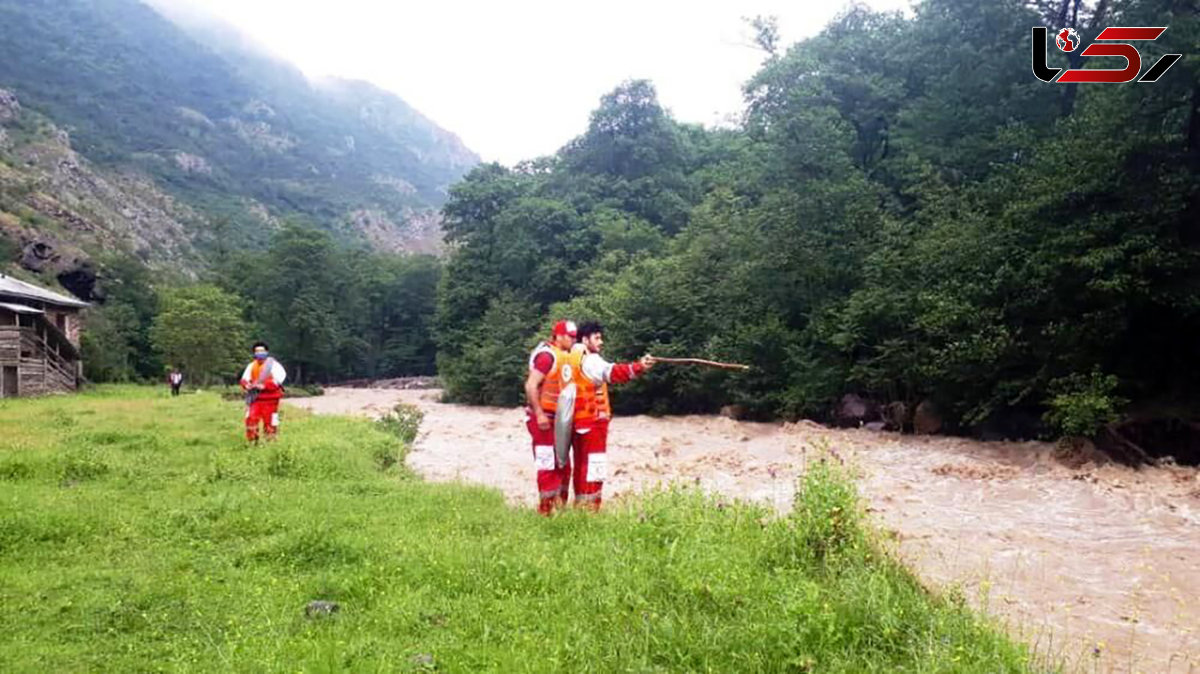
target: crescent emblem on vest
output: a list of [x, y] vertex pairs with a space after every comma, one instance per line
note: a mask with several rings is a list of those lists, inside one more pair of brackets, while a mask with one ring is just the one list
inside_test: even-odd
[[561, 380], [564, 382], [568, 382], [572, 381], [573, 377], [573, 372], [571, 364], [563, 364], [561, 372]]

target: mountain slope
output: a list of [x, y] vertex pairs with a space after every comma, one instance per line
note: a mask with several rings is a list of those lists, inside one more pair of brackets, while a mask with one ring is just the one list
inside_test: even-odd
[[146, 176], [204, 219], [187, 233], [201, 252], [214, 244], [211, 225], [216, 223], [224, 244], [254, 245], [266, 239], [268, 224], [287, 217], [302, 217], [334, 231], [349, 240], [368, 241], [380, 248], [430, 250], [440, 241], [436, 217], [447, 187], [479, 160], [457, 138], [432, 123], [395, 96], [365, 83], [309, 83], [298, 70], [269, 57], [203, 40], [136, 0], [0, 0], [0, 88], [13, 90], [23, 105], [69, 131], [72, 147], [102, 170]]
[[121, 251], [159, 267], [167, 267], [185, 274], [200, 265], [202, 258], [192, 242], [211, 225], [203, 216], [168, 194], [142, 173], [98, 166], [73, 150], [69, 134], [38, 113], [22, 107], [19, 100], [9, 92], [0, 88], [0, 271], [37, 274], [26, 278], [44, 285], [58, 283], [81, 298], [90, 301], [103, 298], [96, 286], [97, 269], [91, 258], [100, 252]]

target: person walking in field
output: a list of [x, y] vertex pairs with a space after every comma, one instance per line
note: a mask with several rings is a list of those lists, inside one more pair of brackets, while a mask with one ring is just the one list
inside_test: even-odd
[[559, 394], [564, 386], [571, 382], [578, 367], [581, 353], [572, 349], [575, 345], [577, 327], [572, 321], [561, 320], [554, 325], [550, 340], [540, 343], [530, 354], [525, 390], [527, 405], [527, 428], [531, 436], [539, 499], [537, 512], [547, 515], [567, 501], [571, 471], [570, 462], [560, 467], [556, 458], [554, 417], [557, 410]]
[[177, 397], [179, 394], [183, 379], [183, 373], [177, 368], [173, 368], [168, 377], [168, 382], [170, 386], [172, 397]]
[[610, 363], [602, 357], [603, 339], [603, 328], [599, 323], [591, 322], [580, 325], [577, 335], [582, 347], [581, 360], [573, 378], [577, 388], [574, 417], [574, 429], [572, 443], [574, 458], [573, 483], [576, 505], [598, 511], [601, 505], [603, 484], [608, 475], [607, 447], [608, 429], [612, 414], [608, 389], [609, 383], [624, 383], [637, 377], [654, 366], [655, 358], [647, 354], [638, 361], [625, 363]]
[[267, 343], [259, 341], [253, 345], [253, 360], [246, 366], [240, 381], [241, 386], [246, 395], [247, 409], [245, 419], [246, 435], [247, 441], [257, 444], [260, 436], [259, 425], [263, 426], [267, 441], [272, 441], [277, 437], [279, 426], [279, 402], [284, 394], [283, 384], [287, 375], [283, 366], [270, 355]]

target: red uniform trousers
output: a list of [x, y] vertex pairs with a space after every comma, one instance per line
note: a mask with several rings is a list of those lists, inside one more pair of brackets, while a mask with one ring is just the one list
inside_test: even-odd
[[576, 432], [573, 436], [574, 470], [573, 478], [576, 505], [598, 511], [601, 507], [603, 482], [608, 478], [607, 444], [608, 420], [598, 421], [585, 433]]
[[548, 429], [543, 430], [538, 427], [536, 419], [533, 415], [527, 415], [527, 427], [532, 439], [532, 447], [537, 473], [537, 483], [539, 499], [538, 510], [539, 514], [547, 515], [567, 501], [571, 472], [569, 456], [567, 465], [560, 468], [556, 467], [555, 454], [555, 441], [554, 416], [549, 414], [551, 423]]
[[273, 398], [264, 400], [260, 398], [248, 406], [245, 422], [247, 440], [254, 441], [259, 440], [259, 423], [263, 425], [267, 439], [271, 440], [275, 438], [278, 432], [279, 422], [278, 410], [280, 398]]

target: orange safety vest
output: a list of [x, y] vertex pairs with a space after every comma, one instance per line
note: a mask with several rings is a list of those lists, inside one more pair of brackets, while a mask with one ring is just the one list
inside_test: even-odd
[[[258, 361], [257, 359], [251, 363], [249, 382], [252, 383], [258, 382], [262, 372], [262, 368], [271, 360]], [[268, 376], [261, 382], [265, 384], [269, 382], [273, 383], [273, 376], [268, 372]]]
[[564, 386], [573, 380], [580, 368], [581, 353], [577, 350], [567, 353], [548, 343], [541, 343], [532, 353], [530, 359], [530, 368], [539, 354], [543, 352], [549, 352], [554, 358], [554, 364], [551, 370], [543, 379], [539, 400], [542, 410], [549, 414], [555, 414], [557, 407], [558, 397]]
[[580, 367], [576, 368], [575, 381], [577, 388], [574, 422], [576, 428], [588, 428], [596, 423], [610, 420], [612, 415], [607, 382], [596, 383], [583, 374], [582, 363], [582, 358], [580, 358]]
[[259, 383], [270, 386], [265, 390], [261, 390], [253, 396], [253, 400], [248, 398], [246, 402], [259, 401], [265, 402], [282, 399], [283, 391], [274, 380], [272, 370], [268, 369], [264, 372], [264, 368], [273, 367], [276, 361], [271, 357], [263, 361], [255, 360], [251, 362], [248, 382], [252, 384]]

